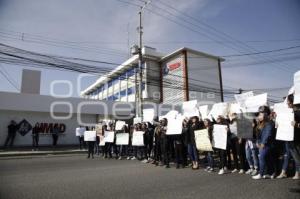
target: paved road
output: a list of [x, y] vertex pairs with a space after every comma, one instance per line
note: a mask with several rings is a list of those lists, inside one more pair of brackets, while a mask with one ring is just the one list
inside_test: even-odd
[[300, 183], [290, 179], [280, 180], [267, 180], [255, 181], [246, 175], [233, 174], [221, 176], [214, 174], [209, 174], [202, 170], [196, 171], [189, 169], [166, 169], [162, 167], [156, 167], [136, 161], [118, 160], [104, 160], [100, 158], [88, 159], [83, 155], [68, 155], [64, 156], [47, 156], [19, 159], [4, 159], [0, 160], [0, 199], [86, 199], [129, 198], [133, 199], [138, 198], [170, 198], [174, 199], [191, 198], [220, 198], [229, 199], [242, 198], [257, 199], [262, 198], [299, 199], [300, 195]]

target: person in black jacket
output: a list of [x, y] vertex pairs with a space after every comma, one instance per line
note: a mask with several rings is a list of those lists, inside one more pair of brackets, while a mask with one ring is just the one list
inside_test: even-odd
[[296, 168], [295, 174], [293, 178], [293, 179], [298, 180], [300, 179], [300, 104], [293, 104], [294, 102], [294, 95], [292, 94], [287, 97], [287, 103], [290, 108], [293, 108], [294, 112], [294, 119], [295, 119], [292, 123], [292, 124], [294, 127], [294, 141], [290, 142], [290, 151], [293, 158], [295, 162]]
[[157, 165], [156, 166], [160, 165], [160, 166], [164, 165], [162, 163], [162, 158], [161, 141], [161, 129], [162, 121], [161, 119], [155, 128], [154, 133], [155, 146], [154, 144], [154, 159], [153, 164]]
[[164, 119], [163, 117], [160, 130], [160, 136], [161, 146], [162, 156], [163, 162], [165, 166], [165, 168], [170, 168], [169, 164], [170, 158], [170, 147], [169, 138], [166, 134], [167, 129], [168, 121], [165, 117]]
[[[214, 170], [214, 160], [213, 155], [214, 151], [209, 151], [207, 152], [206, 153], [206, 157], [208, 164], [207, 168], [206, 166], [206, 171], [211, 172], [215, 171]], [[211, 143], [212, 145], [213, 137], [213, 127], [211, 121], [208, 119], [204, 119], [204, 125], [207, 130], [208, 130], [208, 135]]]
[[40, 127], [39, 123], [36, 123], [33, 129], [32, 130], [32, 135], [33, 145], [32, 143], [33, 147], [33, 150], [38, 150], [39, 142], [39, 137]]
[[8, 143], [10, 143], [9, 146], [12, 147], [13, 145], [17, 130], [18, 130], [18, 127], [15, 121], [13, 119], [8, 126], [7, 129], [8, 127], [8, 133], [4, 146], [5, 149], [8, 145]]
[[194, 131], [197, 130], [201, 129], [204, 127], [203, 123], [201, 123], [199, 122], [199, 118], [196, 116], [191, 118], [189, 126], [189, 130], [187, 132], [186, 139], [188, 146], [188, 151], [190, 158], [192, 162], [192, 169], [199, 169], [198, 162], [198, 151], [196, 147], [195, 138], [195, 136]]

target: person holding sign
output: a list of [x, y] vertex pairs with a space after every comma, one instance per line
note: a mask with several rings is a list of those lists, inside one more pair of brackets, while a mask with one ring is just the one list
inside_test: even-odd
[[[104, 155], [105, 153], [104, 157], [105, 159], [108, 158], [109, 155], [109, 158], [112, 158], [112, 153], [111, 151], [112, 147], [112, 143], [105, 142], [104, 151]], [[105, 125], [107, 124], [103, 125], [103, 132], [105, 132], [109, 130], [107, 125]]]
[[163, 118], [162, 121], [161, 130], [160, 128], [161, 138], [161, 148], [162, 152], [163, 162], [165, 166], [165, 168], [170, 168], [169, 164], [170, 152], [170, 144], [168, 138], [169, 138], [167, 134], [166, 135], [167, 130], [168, 120], [165, 118]]
[[287, 97], [287, 101], [289, 108], [293, 108], [294, 112], [294, 119], [296, 119], [292, 122], [292, 126], [294, 126], [294, 139], [291, 143], [290, 141], [290, 151], [293, 158], [295, 162], [296, 166], [296, 170], [295, 175], [293, 178], [293, 179], [298, 180], [300, 179], [300, 104], [294, 104], [294, 95], [292, 94]]
[[251, 177], [256, 180], [264, 178], [269, 178], [269, 176], [273, 177], [274, 167], [274, 162], [272, 159], [271, 148], [274, 141], [272, 138], [273, 136], [272, 134], [274, 126], [270, 120], [270, 116], [271, 112], [268, 106], [263, 106], [259, 108], [259, 112], [258, 119], [259, 121], [257, 131], [258, 131], [257, 142], [257, 146], [259, 149], [259, 174], [256, 174], [258, 175]]
[[[119, 146], [119, 160], [120, 160], [124, 157], [128, 157], [128, 144], [126, 145], [123, 144]], [[120, 129], [122, 130], [117, 130], [116, 133], [116, 138], [118, 134], [128, 134], [129, 132], [126, 124], [124, 124], [122, 128]], [[116, 139], [116, 145], [118, 144]], [[129, 140], [128, 141], [129, 143]]]
[[160, 166], [164, 165], [162, 163], [162, 158], [161, 141], [161, 132], [162, 124], [162, 120], [160, 120], [156, 127], [154, 131], [154, 137], [155, 141], [154, 152], [154, 159], [153, 164], [157, 165], [156, 166], [160, 165]]
[[[214, 160], [213, 155], [214, 151], [207, 151], [206, 153], [206, 157], [208, 165], [206, 168], [206, 171], [211, 172], [215, 171], [214, 170]], [[213, 135], [213, 128], [212, 124], [210, 120], [206, 118], [205, 120], [204, 118], [204, 125], [208, 132], [209, 139], [212, 145]]]
[[195, 138], [194, 130], [199, 130], [204, 128], [204, 124], [202, 123], [200, 123], [199, 118], [196, 116], [195, 116], [191, 118], [189, 126], [189, 130], [187, 131], [186, 140], [186, 141], [188, 145], [188, 151], [190, 158], [192, 162], [192, 170], [199, 169], [198, 160], [198, 151], [196, 147]]

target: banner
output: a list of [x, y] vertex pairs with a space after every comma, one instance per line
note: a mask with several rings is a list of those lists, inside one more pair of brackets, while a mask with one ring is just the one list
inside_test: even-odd
[[96, 141], [96, 131], [85, 131], [84, 134], [84, 141], [88, 141], [86, 142], [91, 141]]
[[80, 127], [76, 128], [76, 136], [84, 136], [85, 128], [83, 127]]
[[113, 143], [114, 141], [114, 136], [115, 132], [113, 131], [105, 131], [104, 139], [105, 143]]
[[182, 132], [182, 123], [184, 119], [184, 117], [180, 114], [179, 113], [175, 119], [169, 119], [168, 122], [166, 134], [168, 135], [172, 135], [181, 134]]
[[240, 105], [239, 103], [231, 103], [230, 106], [229, 110], [229, 114], [230, 114], [237, 113], [235, 114], [241, 113], [245, 111]]
[[116, 145], [128, 145], [129, 143], [129, 134], [127, 133], [119, 133], [117, 134], [116, 135]]
[[201, 151], [213, 151], [211, 142], [209, 138], [208, 130], [206, 129], [202, 129], [204, 130], [197, 130], [194, 132], [195, 136], [195, 140], [197, 149]]
[[144, 146], [144, 133], [146, 132], [140, 131], [134, 131], [132, 137], [132, 146]]
[[184, 116], [189, 118], [194, 116], [198, 116], [199, 118], [199, 111], [197, 107], [197, 100], [194, 100], [190, 101], [186, 101], [182, 103], [182, 111]]
[[213, 131], [213, 140], [212, 144], [214, 148], [226, 150], [227, 144], [227, 127], [226, 125], [222, 125], [214, 124]]
[[122, 130], [123, 126], [126, 125], [125, 121], [117, 121], [116, 124], [115, 130]]
[[300, 104], [300, 71], [299, 71], [295, 73], [294, 76], [294, 104]]
[[250, 91], [245, 93], [239, 94], [234, 95], [235, 98], [237, 102], [240, 106], [241, 107], [245, 107], [245, 102], [247, 98], [252, 97], [254, 96], [253, 91]]
[[139, 117], [135, 117], [134, 120], [134, 124], [137, 124], [142, 122], [141, 118]]
[[252, 139], [253, 137], [253, 130], [252, 123], [253, 125], [253, 120], [255, 117], [254, 113], [240, 113], [242, 114], [237, 114], [237, 136], [240, 138], [248, 139]]
[[143, 109], [143, 122], [148, 122], [153, 123], [153, 122], [155, 115], [155, 110], [153, 109]]
[[226, 117], [228, 115], [228, 111], [229, 105], [228, 103], [218, 103], [214, 104], [209, 114], [211, 116], [215, 119], [219, 118], [218, 117], [218, 116], [222, 116]]
[[276, 119], [277, 127], [276, 140], [289, 141], [293, 141], [294, 139], [294, 128], [291, 124], [293, 120], [294, 122], [294, 116], [293, 109], [289, 108], [288, 108], [287, 104], [283, 103], [277, 103], [279, 104], [274, 104], [274, 112], [276, 112]]
[[259, 107], [262, 106], [267, 105], [267, 93], [262, 94], [251, 97], [247, 98], [245, 102], [246, 112], [250, 112], [248, 113], [254, 112], [258, 112]]

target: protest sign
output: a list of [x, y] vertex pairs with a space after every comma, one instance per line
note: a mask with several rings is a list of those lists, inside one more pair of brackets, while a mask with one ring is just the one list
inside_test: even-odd
[[117, 121], [116, 124], [115, 130], [122, 130], [123, 126], [126, 125], [125, 121]]
[[152, 123], [154, 119], [155, 115], [155, 110], [153, 109], [143, 109], [143, 122], [148, 122]]
[[204, 119], [208, 117], [208, 105], [205, 105], [201, 106], [198, 108], [201, 115], [201, 118]]
[[292, 121], [294, 121], [294, 116], [293, 109], [289, 108], [288, 108], [287, 104], [283, 103], [276, 103], [278, 104], [274, 104], [274, 112], [276, 112], [276, 121], [277, 125], [276, 140], [289, 141], [293, 141], [294, 139], [294, 128], [292, 125]]
[[211, 142], [209, 138], [208, 131], [207, 129], [202, 129], [204, 130], [197, 130], [194, 132], [195, 136], [195, 140], [197, 149], [201, 151], [213, 151]]
[[134, 124], [137, 124], [142, 122], [142, 119], [139, 117], [135, 117], [134, 120]]
[[254, 112], [258, 112], [259, 107], [262, 106], [267, 105], [267, 93], [263, 93], [265, 94], [262, 94], [254, 96], [247, 98], [245, 102], [246, 112], [250, 112], [248, 113]]
[[254, 96], [253, 91], [248, 91], [250, 92], [247, 92], [239, 94], [234, 95], [235, 98], [237, 102], [240, 106], [241, 107], [245, 107], [245, 102], [247, 98], [252, 97]]
[[294, 76], [294, 104], [300, 104], [300, 71], [299, 71], [295, 73]]
[[168, 122], [166, 134], [168, 135], [172, 135], [181, 134], [182, 132], [182, 124], [184, 117], [180, 114], [178, 114], [175, 119], [169, 119]]
[[194, 100], [190, 101], [186, 101], [182, 103], [182, 111], [184, 116], [189, 118], [194, 116], [198, 116], [199, 118], [199, 111], [197, 107], [197, 100]]
[[113, 131], [105, 131], [104, 140], [106, 143], [113, 143], [114, 141], [114, 136], [115, 132]]
[[144, 146], [144, 133], [146, 132], [140, 131], [134, 131], [132, 137], [132, 146]]
[[96, 131], [85, 131], [84, 134], [84, 141], [88, 142], [91, 141], [96, 141]]
[[227, 144], [227, 126], [225, 125], [221, 125], [215, 124], [213, 128], [213, 140], [212, 144], [214, 148], [226, 150]]
[[101, 135], [100, 137], [100, 141], [99, 146], [105, 146], [105, 143], [104, 136]]
[[128, 145], [129, 143], [129, 134], [127, 133], [119, 133], [117, 134], [116, 135], [116, 145]]
[[228, 113], [229, 104], [227, 103], [217, 103], [215, 104], [214, 104], [209, 114], [209, 115], [215, 119], [219, 118], [218, 117], [218, 116], [222, 116], [226, 117]]
[[237, 114], [237, 136], [240, 138], [249, 139], [253, 138], [253, 130], [252, 123], [253, 125], [253, 120], [255, 117], [254, 113], [239, 113], [241, 114]]
[[85, 128], [81, 127], [77, 127], [79, 128], [76, 128], [76, 136], [84, 136]]

